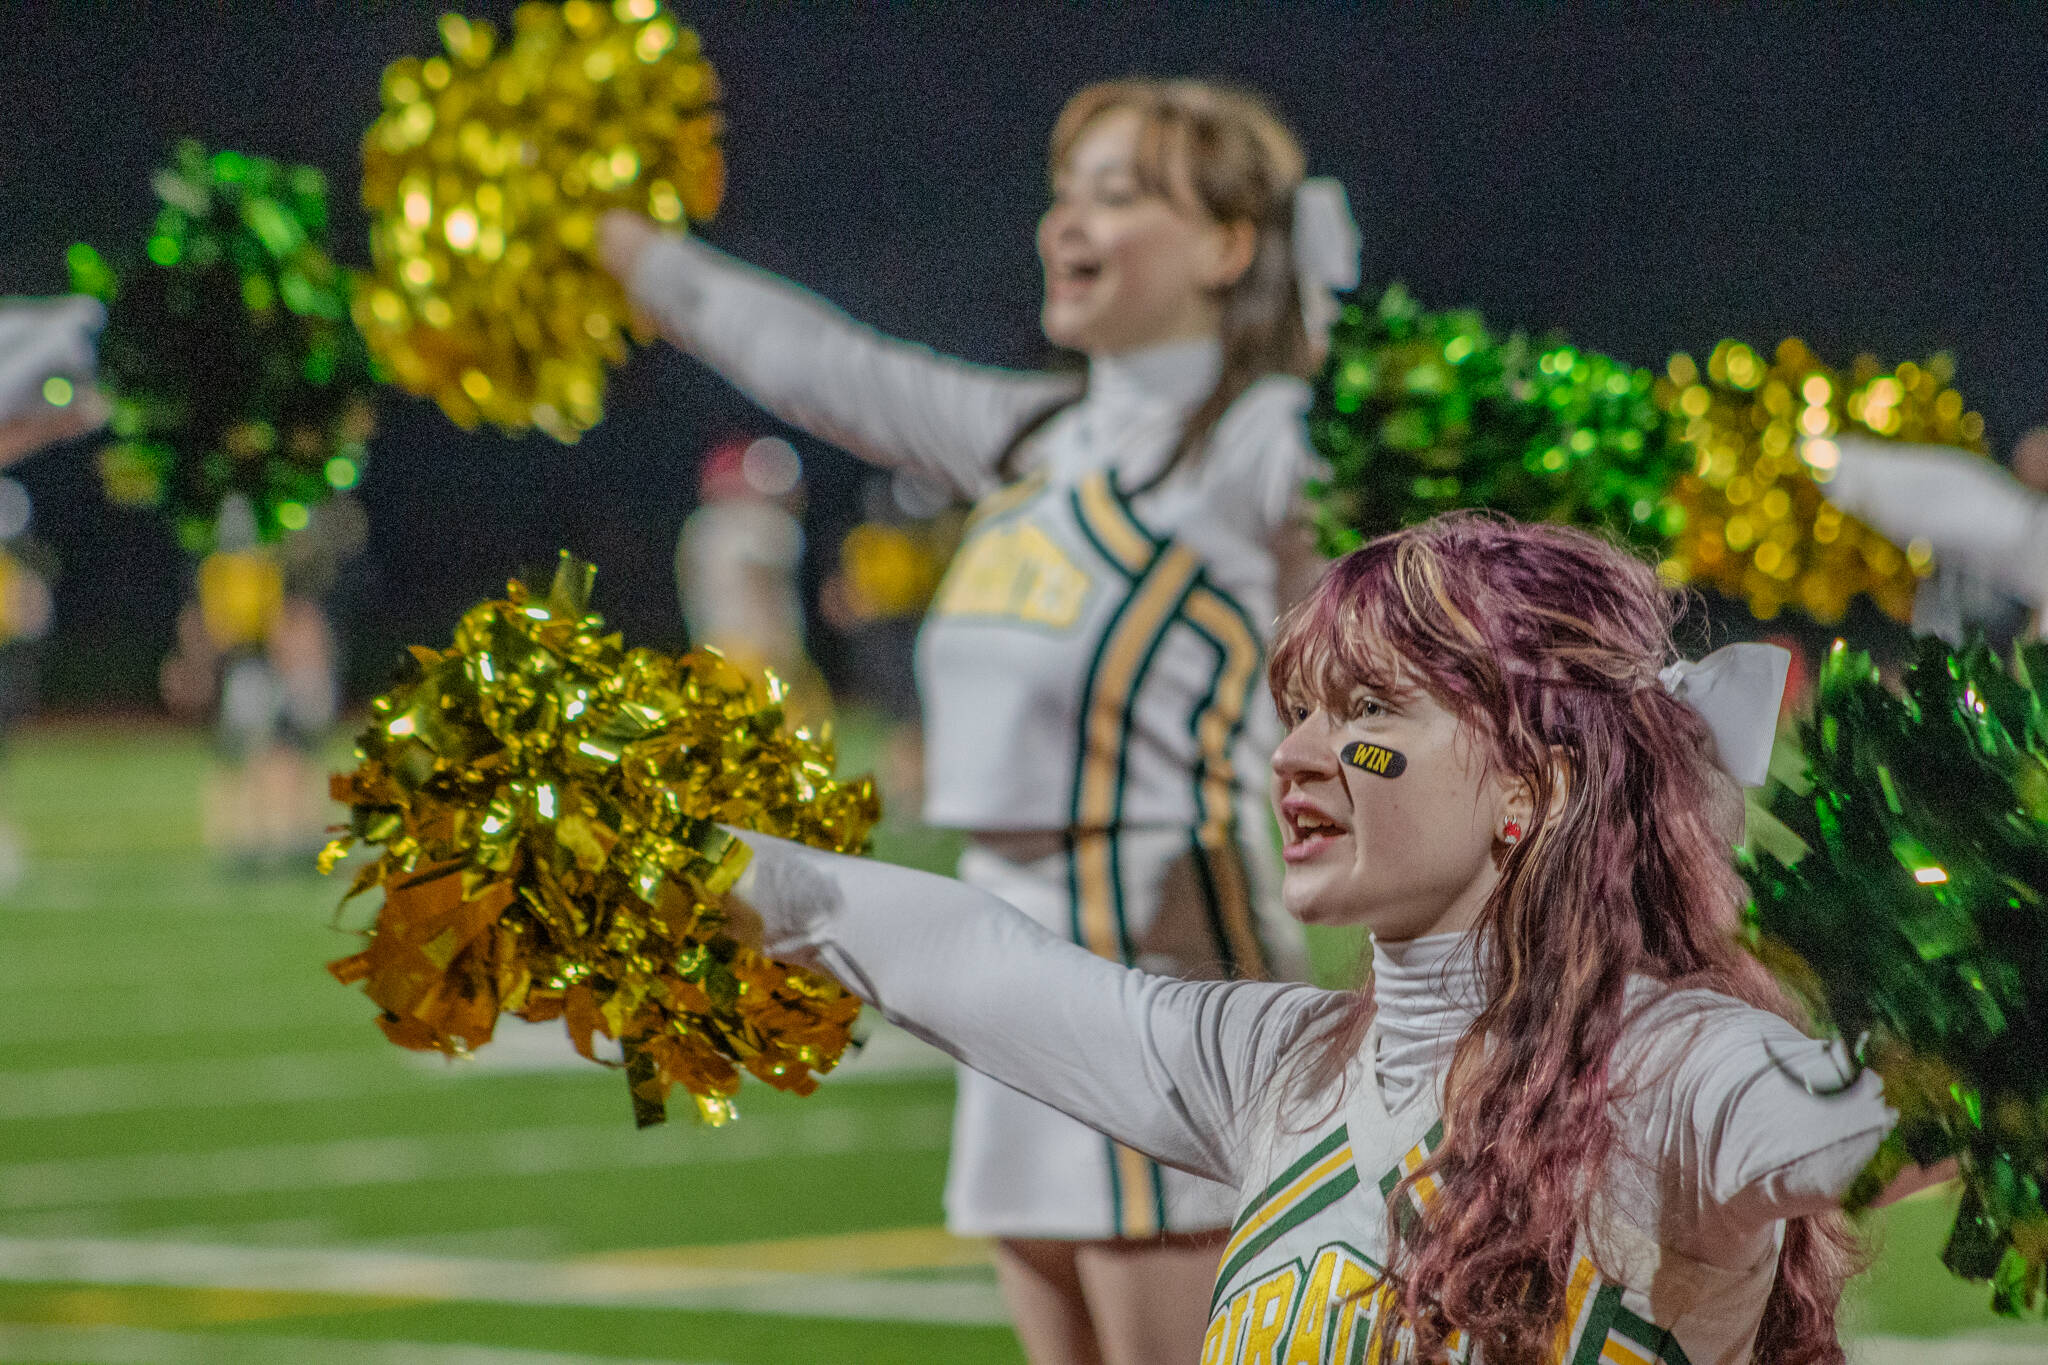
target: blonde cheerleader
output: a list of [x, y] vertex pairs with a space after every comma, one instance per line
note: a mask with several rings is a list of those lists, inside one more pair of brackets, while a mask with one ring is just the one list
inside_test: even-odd
[[[1312, 465], [1303, 427], [1311, 323], [1327, 317], [1327, 285], [1356, 282], [1356, 239], [1334, 185], [1304, 182], [1296, 141], [1258, 100], [1200, 83], [1131, 80], [1089, 87], [1069, 102], [1051, 136], [1052, 201], [1039, 226], [1046, 338], [1087, 358], [1085, 376], [1018, 373], [964, 363], [868, 330], [798, 288], [628, 216], [604, 224], [606, 260], [669, 340], [719, 371], [771, 412], [876, 463], [915, 469], [975, 503], [974, 520], [921, 633], [916, 664], [926, 727], [926, 820], [970, 834], [959, 875], [1102, 961], [1188, 977], [1289, 978], [1302, 970], [1299, 936], [1277, 911], [1277, 868], [1262, 799], [1272, 716], [1254, 703], [1270, 620], [1313, 562], [1297, 517], [1296, 494]], [[1233, 1196], [984, 1076], [963, 1071], [946, 1205], [954, 1231], [998, 1237], [1001, 1278], [1030, 1357], [1044, 1363], [1185, 1361], [1200, 1340], [1209, 1278]]]

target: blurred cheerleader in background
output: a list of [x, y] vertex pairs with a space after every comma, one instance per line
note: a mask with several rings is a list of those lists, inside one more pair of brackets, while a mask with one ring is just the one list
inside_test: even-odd
[[215, 736], [214, 759], [201, 792], [202, 842], [233, 871], [251, 873], [301, 866], [323, 841], [330, 816], [321, 752], [336, 722], [339, 702], [338, 646], [323, 600], [342, 568], [366, 542], [367, 524], [359, 502], [343, 494], [313, 507], [309, 524], [273, 546], [256, 543], [254, 515], [239, 493], [226, 499], [217, 526], [217, 548], [197, 565], [194, 596], [178, 616], [174, 648], [161, 667], [163, 699], [173, 712], [190, 719], [212, 718]]
[[[0, 468], [4, 468], [48, 446], [92, 432], [107, 420], [111, 408], [94, 383], [95, 337], [106, 316], [99, 302], [81, 295], [58, 298], [0, 301]], [[55, 560], [29, 533], [32, 505], [27, 487], [12, 478], [0, 477], [0, 741], [34, 705], [36, 691], [36, 646], [53, 624]], [[12, 827], [0, 821], [0, 894], [12, 889], [25, 874], [27, 849]]]
[[800, 457], [791, 445], [778, 437], [726, 441], [709, 452], [700, 471], [697, 506], [680, 529], [674, 558], [679, 600], [693, 648], [710, 646], [749, 671], [771, 670], [789, 690], [787, 708], [793, 723], [814, 725], [830, 716], [829, 692], [807, 652], [799, 580], [805, 537], [799, 516], [804, 494]]

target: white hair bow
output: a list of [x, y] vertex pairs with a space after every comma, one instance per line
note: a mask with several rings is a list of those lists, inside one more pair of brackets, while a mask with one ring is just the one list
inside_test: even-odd
[[1718, 649], [1697, 662], [1679, 661], [1660, 671], [1659, 679], [1666, 691], [1698, 712], [1708, 725], [1716, 764], [1744, 787], [1760, 787], [1765, 783], [1791, 656], [1783, 647], [1758, 643], [1737, 643]]
[[1362, 239], [1342, 184], [1332, 177], [1316, 177], [1303, 180], [1294, 193], [1294, 219], [1291, 241], [1305, 327], [1311, 339], [1321, 345], [1337, 315], [1336, 291], [1355, 289], [1360, 282]]

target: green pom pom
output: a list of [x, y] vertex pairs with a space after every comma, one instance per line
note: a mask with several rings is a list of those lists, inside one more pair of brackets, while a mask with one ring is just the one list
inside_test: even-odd
[[1661, 549], [1673, 529], [1667, 493], [1692, 459], [1653, 400], [1653, 374], [1555, 340], [1538, 343], [1519, 333], [1497, 338], [1475, 311], [1426, 312], [1397, 284], [1374, 304], [1354, 294], [1341, 307], [1310, 415], [1311, 439], [1329, 466], [1329, 477], [1310, 484], [1319, 537], [1324, 553], [1339, 554], [1375, 536], [1456, 508], [1491, 508], [1519, 518], [1605, 528], [1638, 545]]
[[2048, 674], [2048, 644], [2023, 646], [2009, 668], [1980, 642], [1958, 651], [1924, 638], [1898, 692], [1887, 687], [1869, 658], [1838, 643], [1820, 674], [1812, 717], [1800, 725], [1804, 777], [1775, 785], [1765, 796], [1766, 811], [1809, 850], [1793, 860], [1757, 850], [1742, 861], [1754, 898], [1748, 917], [1752, 946], [1788, 976], [1843, 1038], [1862, 1039], [1901, 1120], [1848, 1202], [1865, 1203], [1905, 1164], [1957, 1157], [1966, 1189], [1942, 1260], [1959, 1275], [1992, 1282], [1994, 1307], [2007, 1314], [2038, 1305], [2048, 1251], [2048, 921], [2048, 701], [2039, 688]]
[[74, 288], [106, 301], [109, 316], [99, 341], [99, 381], [112, 398], [114, 443], [101, 454], [102, 477], [113, 500], [165, 510], [181, 544], [197, 554], [211, 548], [221, 503], [239, 492], [255, 510], [258, 535], [268, 541], [305, 523], [305, 508], [359, 477], [372, 420], [370, 365], [349, 316], [349, 277], [327, 255], [325, 184], [318, 172], [228, 150], [210, 155], [188, 140], [152, 181], [163, 207], [140, 252], [117, 266], [83, 242], [66, 253]]

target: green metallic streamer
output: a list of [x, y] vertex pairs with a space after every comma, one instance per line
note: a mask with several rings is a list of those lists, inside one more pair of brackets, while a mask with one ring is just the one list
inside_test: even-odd
[[1754, 897], [1746, 919], [1748, 940], [1844, 1039], [1857, 1040], [1901, 1119], [1846, 1200], [1852, 1209], [1866, 1205], [1906, 1166], [1957, 1159], [1964, 1192], [1942, 1259], [1960, 1277], [1991, 1281], [1993, 1309], [2008, 1316], [2040, 1305], [2048, 1247], [2048, 816], [2048, 644], [2022, 645], [2009, 666], [1980, 641], [1958, 650], [1927, 637], [1894, 691], [1867, 656], [1838, 643], [1821, 669], [1812, 715], [1798, 727], [1804, 771], [1764, 793], [1764, 807], [1807, 851], [1781, 856], [1752, 844], [1741, 863]]
[[1517, 518], [1607, 529], [1644, 548], [1662, 550], [1681, 522], [1668, 494], [1693, 459], [1655, 402], [1653, 374], [1555, 339], [1535, 340], [1520, 332], [1499, 337], [1474, 310], [1426, 311], [1397, 283], [1375, 302], [1358, 293], [1343, 300], [1309, 414], [1310, 439], [1329, 467], [1308, 489], [1322, 550], [1334, 556], [1388, 531], [1458, 508], [1490, 508]]
[[163, 509], [186, 550], [200, 555], [213, 547], [215, 523], [224, 499], [239, 492], [255, 509], [258, 536], [269, 541], [306, 524], [309, 506], [360, 478], [372, 424], [370, 360], [350, 318], [349, 277], [328, 257], [325, 182], [319, 171], [231, 151], [212, 153], [187, 139], [152, 183], [163, 205], [141, 250], [115, 263], [84, 242], [67, 253], [74, 288], [105, 301], [109, 318], [99, 340], [99, 382], [113, 400], [112, 443], [101, 454], [101, 470], [108, 493], [116, 502]]

